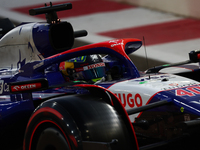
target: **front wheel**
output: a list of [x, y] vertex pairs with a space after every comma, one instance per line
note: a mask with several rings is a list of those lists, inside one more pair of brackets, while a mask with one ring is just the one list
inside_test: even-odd
[[35, 110], [30, 119], [27, 126], [24, 141], [24, 150], [61, 150], [65, 149], [69, 150], [88, 149], [97, 149], [98, 145], [111, 148], [115, 150], [119, 150], [124, 149], [130, 150], [132, 149], [137, 150], [138, 148], [137, 141], [125, 118], [123, 117], [122, 113], [120, 113], [111, 105], [105, 102], [104, 98], [94, 96], [87, 94], [89, 95], [76, 95], [64, 96], [52, 99], [43, 103]]
[[48, 127], [50, 128], [45, 129], [41, 134], [38, 140], [37, 147], [36, 145], [36, 150], [70, 150], [69, 147], [68, 143], [65, 138], [63, 134], [57, 129], [52, 127]]

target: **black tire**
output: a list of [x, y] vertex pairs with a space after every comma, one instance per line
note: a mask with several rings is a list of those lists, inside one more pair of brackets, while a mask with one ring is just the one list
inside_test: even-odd
[[[60, 150], [59, 145], [60, 144], [64, 146], [64, 147], [68, 149], [66, 150], [75, 149], [74, 147], [78, 147], [78, 142], [76, 141], [81, 141], [80, 136], [80, 134], [75, 123], [73, 122], [73, 118], [71, 117], [67, 111], [57, 104], [58, 105], [54, 105], [55, 101], [51, 101], [47, 103], [46, 102], [42, 104], [42, 106], [37, 109], [32, 115], [29, 120], [26, 130], [24, 138], [24, 150], [45, 150], [45, 148], [52, 148], [52, 150]], [[73, 131], [73, 133], [70, 132]], [[58, 134], [59, 136], [56, 135]], [[47, 139], [49, 140], [44, 140]]]
[[68, 143], [63, 135], [59, 130], [55, 128], [50, 127], [46, 129], [45, 129], [41, 134], [38, 140], [37, 147], [36, 145], [36, 150], [70, 150], [69, 147]]
[[101, 142], [110, 143], [111, 141], [116, 139], [118, 141], [117, 144], [112, 144], [112, 149], [118, 150], [123, 149], [137, 149], [137, 142], [135, 138], [131, 129], [127, 127], [125, 120], [121, 114], [112, 106], [105, 101], [105, 99], [97, 96], [85, 95], [72, 95], [70, 96], [66, 96], [58, 98], [60, 99], [55, 99], [57, 102], [59, 104], [67, 110], [73, 119], [77, 126], [81, 134], [81, 137], [82, 141]]
[[[128, 126], [123, 116], [119, 114], [117, 110], [109, 104], [105, 102], [102, 98], [89, 95], [73, 95], [69, 96], [66, 96], [55, 98], [43, 103], [33, 114], [30, 119], [28, 123], [24, 140], [24, 150], [45, 150], [50, 147], [54, 150], [63, 150], [58, 148], [59, 144], [54, 143], [54, 140], [61, 144], [69, 150], [73, 149], [74, 150], [83, 149], [91, 145], [92, 142], [99, 143], [109, 143], [114, 140], [119, 141], [115, 144], [110, 145], [114, 150], [129, 149], [138, 149], [135, 137], [133, 136], [133, 132]], [[84, 146], [83, 141], [90, 142]], [[58, 139], [56, 134], [59, 134]], [[44, 140], [49, 138], [51, 140]]]

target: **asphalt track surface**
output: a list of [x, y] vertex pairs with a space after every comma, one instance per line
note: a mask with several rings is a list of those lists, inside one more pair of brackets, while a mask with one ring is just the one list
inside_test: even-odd
[[[58, 13], [58, 16], [61, 20], [70, 22], [76, 30], [84, 29], [88, 31], [89, 35], [78, 39], [75, 46], [79, 46], [118, 38], [134, 38], [141, 39], [145, 45], [137, 51], [130, 55], [134, 63], [140, 65], [141, 71], [149, 67], [165, 63], [173, 63], [187, 60], [189, 52], [200, 48], [200, 20], [193, 19], [162, 12], [160, 12], [127, 4], [106, 0], [52, 0], [52, 4], [58, 4], [71, 2], [73, 6], [72, 10], [63, 11]], [[28, 10], [32, 8], [43, 7], [46, 2], [48, 6], [49, 1], [43, 0], [36, 0], [32, 1], [24, 0], [0, 0], [0, 17], [10, 18], [15, 23], [39, 21], [44, 21], [44, 15], [32, 16], [28, 15]], [[148, 61], [145, 59], [147, 55]]]

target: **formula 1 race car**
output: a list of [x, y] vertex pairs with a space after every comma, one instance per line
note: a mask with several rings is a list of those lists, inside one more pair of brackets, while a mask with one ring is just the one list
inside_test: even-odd
[[200, 114], [200, 70], [197, 64], [200, 59], [200, 51], [191, 51], [189, 54], [189, 60], [181, 63], [159, 66], [151, 68], [144, 72], [139, 72], [128, 56], [142, 46], [142, 41], [138, 39], [117, 39], [75, 48], [72, 48], [75, 38], [87, 35], [87, 31], [83, 30], [79, 31], [74, 31], [72, 25], [68, 22], [59, 20], [56, 12], [73, 8], [70, 3], [52, 6], [51, 2], [49, 6], [29, 10], [30, 15], [46, 14], [47, 22], [27, 23], [23, 23], [15, 27], [7, 18], [0, 21], [0, 32], [1, 36], [0, 43], [0, 51], [1, 55], [0, 64], [0, 142], [1, 150], [6, 149], [43, 150], [61, 150], [65, 149], [70, 150], [86, 149], [105, 150], [132, 149], [136, 150], [141, 149], [168, 149], [183, 148], [198, 149], [199, 130], [200, 122], [199, 118]]

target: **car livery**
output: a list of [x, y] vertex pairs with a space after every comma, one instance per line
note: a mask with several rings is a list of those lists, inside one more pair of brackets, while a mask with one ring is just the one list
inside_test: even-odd
[[[128, 55], [139, 49], [142, 45], [142, 40], [133, 38], [115, 39], [98, 43], [72, 48], [75, 38], [88, 35], [86, 30], [74, 31], [70, 23], [59, 19], [56, 12], [71, 9], [73, 5], [70, 3], [55, 5], [50, 4], [40, 8], [31, 9], [28, 14], [33, 15], [46, 14], [46, 22], [34, 23], [22, 23], [16, 27], [7, 19], [0, 20], [0, 26], [2, 25], [0, 44], [0, 51], [3, 57], [0, 61], [0, 106], [0, 145], [2, 150], [7, 149], [40, 150], [51, 149], [62, 150], [60, 149], [75, 150], [84, 149], [111, 150], [132, 149], [136, 150], [149, 149], [199, 149], [200, 121], [199, 122], [200, 110], [200, 70], [198, 64], [200, 60], [200, 51], [190, 51], [188, 60], [184, 62], [153, 67], [144, 72], [139, 71]], [[86, 74], [85, 70], [91, 78], [84, 78]], [[173, 68], [183, 68], [178, 70]], [[90, 57], [90, 61], [86, 60]], [[174, 69], [176, 72], [172, 73]]]
[[[151, 101], [155, 95], [156, 96], [161, 93], [168, 92], [173, 92], [176, 97], [189, 96], [188, 99], [190, 102], [190, 96], [195, 96], [200, 93], [199, 83], [193, 80], [183, 78], [183, 77], [167, 74], [169, 75], [164, 75], [160, 74], [162, 75], [153, 75], [148, 77], [145, 77], [123, 81], [112, 85], [108, 88], [111, 91], [121, 100], [122, 104], [127, 110], [131, 108], [138, 107], [145, 105], [152, 102]], [[134, 121], [134, 118], [138, 116], [138, 114], [136, 114], [130, 118], [132, 119], [130, 120]], [[190, 89], [190, 92], [186, 90]]]

